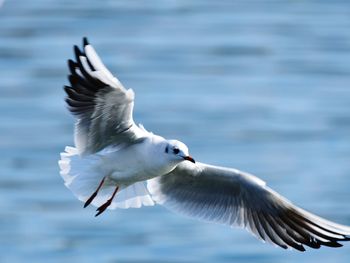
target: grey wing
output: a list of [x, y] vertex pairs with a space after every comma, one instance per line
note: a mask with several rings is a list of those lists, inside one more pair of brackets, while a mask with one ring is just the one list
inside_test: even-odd
[[286, 249], [293, 248], [301, 251], [305, 251], [303, 244], [315, 249], [321, 246], [338, 247], [342, 246], [338, 241], [350, 241], [350, 228], [323, 219], [297, 207], [277, 193], [266, 186], [264, 182], [252, 175], [234, 169], [224, 168], [199, 163], [195, 165], [184, 162], [169, 174], [158, 177], [148, 181], [148, 188], [154, 200], [170, 209], [202, 220], [243, 227], [250, 231], [258, 238]]
[[134, 122], [132, 117], [134, 102], [134, 94], [131, 89], [126, 90], [116, 77], [114, 77], [103, 64], [92, 46], [88, 42], [84, 37], [84, 46], [82, 51], [76, 46], [74, 47], [75, 57], [75, 61], [68, 59], [68, 65], [70, 70], [69, 81], [71, 86], [65, 86], [65, 90], [67, 94], [66, 102], [70, 111], [76, 116], [77, 120], [75, 128], [75, 142], [80, 154], [90, 154], [99, 151], [107, 146], [133, 143], [142, 137], [146, 134], [145, 130], [139, 128]]

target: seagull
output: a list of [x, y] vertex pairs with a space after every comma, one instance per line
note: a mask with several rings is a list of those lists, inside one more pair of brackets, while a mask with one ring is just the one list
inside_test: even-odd
[[83, 49], [74, 46], [75, 60], [68, 60], [70, 86], [65, 86], [67, 108], [76, 118], [74, 138], [75, 147], [66, 147], [59, 160], [60, 174], [63, 178], [66, 186], [80, 200], [84, 202], [84, 208], [90, 205], [97, 207], [96, 217], [107, 209], [124, 208], [136, 208], [158, 204], [178, 213], [205, 221], [244, 228], [263, 241], [285, 249], [294, 249], [305, 252], [305, 246], [316, 249], [322, 246], [333, 247], [342, 247], [341, 241], [350, 241], [350, 227], [338, 224], [319, 217], [298, 207], [268, 187], [265, 182], [251, 174], [235, 169], [215, 166], [195, 161], [189, 154], [188, 146], [177, 140], [169, 140], [148, 131], [141, 125], [136, 125], [133, 119], [134, 94], [133, 90], [125, 88], [121, 83], [104, 65], [87, 38], [83, 38]]

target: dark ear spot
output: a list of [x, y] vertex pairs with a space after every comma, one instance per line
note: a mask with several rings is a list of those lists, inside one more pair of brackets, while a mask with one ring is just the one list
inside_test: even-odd
[[169, 146], [167, 145], [165, 149], [165, 153], [168, 153], [169, 149], [168, 150]]

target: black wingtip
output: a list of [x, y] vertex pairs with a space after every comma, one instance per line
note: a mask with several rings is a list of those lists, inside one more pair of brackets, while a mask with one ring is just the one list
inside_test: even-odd
[[298, 251], [303, 252], [304, 252], [307, 250], [303, 247], [305, 246], [300, 245], [300, 248], [299, 246]]
[[65, 84], [63, 88], [67, 95], [69, 95], [71, 91], [71, 87], [70, 87], [66, 85]]
[[337, 248], [338, 247], [342, 247], [343, 245], [335, 241], [330, 241], [332, 242], [325, 242], [323, 243], [324, 245], [329, 247], [333, 247]]
[[71, 73], [71, 74], [75, 74], [75, 69], [77, 66], [77, 65], [73, 60], [69, 59], [67, 62], [69, 69]]
[[84, 47], [88, 45], [90, 45], [88, 40], [87, 37], [83, 37], [83, 45]]
[[74, 45], [74, 52], [77, 57], [77, 58], [82, 55], [83, 55], [83, 54], [77, 45]]

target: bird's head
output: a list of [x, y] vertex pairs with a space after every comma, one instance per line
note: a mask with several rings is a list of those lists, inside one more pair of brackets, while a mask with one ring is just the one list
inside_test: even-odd
[[189, 155], [189, 151], [187, 146], [183, 143], [179, 141], [175, 140], [168, 140], [166, 144], [165, 143], [164, 153], [167, 154], [170, 159], [178, 162], [185, 161], [185, 160], [195, 163], [195, 160]]

